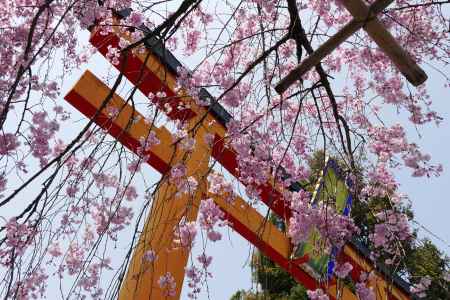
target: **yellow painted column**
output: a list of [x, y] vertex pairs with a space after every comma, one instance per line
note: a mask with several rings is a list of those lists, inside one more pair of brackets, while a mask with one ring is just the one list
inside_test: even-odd
[[[119, 299], [123, 300], [134, 299], [179, 299], [189, 253], [189, 249], [181, 247], [173, 242], [175, 235], [175, 229], [183, 217], [188, 221], [196, 221], [200, 201], [206, 193], [206, 179], [211, 151], [210, 147], [205, 142], [204, 136], [207, 132], [205, 128], [200, 126], [195, 135], [196, 144], [193, 150], [189, 153], [178, 151], [171, 166], [183, 161], [186, 167], [187, 177], [193, 176], [198, 183], [197, 189], [191, 194], [187, 193], [177, 196], [178, 191], [176, 186], [168, 178], [164, 178], [156, 192], [148, 218], [136, 247], [125, 279], [120, 290]], [[168, 295], [168, 288], [161, 289], [158, 282], [160, 277], [168, 273], [173, 277], [176, 284], [174, 295]], [[152, 262], [144, 261], [144, 254], [150, 250], [155, 251], [156, 259]], [[192, 120], [190, 125], [193, 126], [197, 120]]]

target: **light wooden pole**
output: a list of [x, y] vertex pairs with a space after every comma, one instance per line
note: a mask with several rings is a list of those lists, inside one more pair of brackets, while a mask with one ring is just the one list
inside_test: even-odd
[[392, 0], [377, 0], [369, 7], [361, 0], [342, 0], [343, 4], [349, 12], [353, 15], [354, 19], [347, 24], [317, 49], [307, 57], [294, 69], [276, 85], [275, 89], [280, 94], [287, 90], [295, 81], [300, 80], [303, 75], [312, 68], [317, 65], [327, 56], [344, 42], [359, 29], [363, 28], [373, 40], [390, 59], [405, 77], [410, 82], [416, 87], [426, 81], [427, 77], [425, 73], [406, 50], [402, 48], [391, 34], [376, 17], [382, 11], [394, 1]]

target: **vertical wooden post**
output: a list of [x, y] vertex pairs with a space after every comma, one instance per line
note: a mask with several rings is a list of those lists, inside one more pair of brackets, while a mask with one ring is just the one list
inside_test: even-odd
[[[189, 154], [185, 164], [187, 171], [187, 176], [192, 176], [197, 180], [198, 184], [196, 191], [192, 194], [185, 194], [177, 196], [177, 187], [166, 178], [160, 186], [153, 201], [152, 207], [129, 266], [127, 274], [121, 288], [119, 296], [119, 300], [142, 299], [179, 299], [183, 282], [186, 264], [188, 259], [189, 249], [178, 247], [173, 243], [175, 228], [183, 217], [188, 221], [195, 221], [197, 217], [199, 204], [202, 198], [206, 193], [206, 178], [211, 150], [204, 140], [206, 129], [200, 126], [195, 136], [196, 143], [194, 150]], [[169, 272], [176, 282], [176, 292], [174, 296], [168, 298], [166, 289], [161, 289], [158, 283], [159, 278]], [[153, 263], [145, 262], [143, 256], [149, 250], [154, 250], [157, 256]], [[181, 152], [175, 160], [180, 162], [185, 153]], [[190, 122], [192, 127], [198, 119], [196, 118]]]

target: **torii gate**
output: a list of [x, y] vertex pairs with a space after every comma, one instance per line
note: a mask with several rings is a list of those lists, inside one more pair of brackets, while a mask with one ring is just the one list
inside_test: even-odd
[[[129, 53], [120, 57], [121, 65], [118, 69], [145, 95], [162, 91], [166, 93], [168, 102], [172, 109], [167, 117], [189, 122], [193, 137], [196, 141], [195, 149], [190, 152], [183, 151], [173, 143], [172, 135], [166, 128], [153, 126], [145, 123], [141, 115], [115, 93], [106, 107], [104, 102], [112, 91], [90, 72], [86, 71], [78, 82], [64, 98], [86, 116], [94, 119], [95, 123], [106, 131], [135, 153], [140, 146], [140, 138], [146, 138], [151, 131], [159, 139], [160, 143], [151, 147], [147, 162], [164, 176], [178, 162], [185, 161], [188, 176], [194, 176], [199, 184], [194, 196], [183, 195], [175, 200], [176, 186], [167, 180], [163, 180], [152, 205], [151, 211], [137, 245], [119, 294], [119, 299], [167, 299], [166, 291], [160, 288], [157, 283], [160, 277], [169, 271], [176, 281], [176, 293], [172, 298], [179, 299], [184, 276], [184, 270], [188, 257], [187, 249], [172, 247], [174, 229], [183, 217], [191, 221], [196, 219], [199, 203], [202, 198], [212, 198], [224, 213], [231, 227], [281, 267], [291, 274], [295, 280], [311, 290], [322, 288], [333, 300], [338, 294], [338, 288], [334, 279], [322, 281], [308, 264], [311, 259], [308, 255], [296, 258], [293, 246], [286, 234], [269, 222], [258, 212], [238, 196], [231, 205], [222, 197], [208, 192], [205, 176], [208, 172], [209, 161], [211, 156], [234, 176], [239, 179], [239, 168], [234, 151], [225, 146], [226, 124], [231, 117], [221, 106], [214, 102], [207, 108], [198, 106], [186, 95], [180, 98], [175, 91], [177, 67], [181, 65], [170, 52], [166, 51], [156, 39], [146, 40], [147, 49], [145, 53]], [[383, 299], [410, 299], [406, 284], [396, 277], [393, 285], [386, 271], [379, 268], [371, 284]], [[350, 277], [357, 282], [361, 272], [375, 269], [363, 247], [351, 242], [342, 249], [337, 258], [340, 262], [349, 261], [354, 267]], [[284, 220], [288, 220], [291, 214], [290, 209], [282, 199], [283, 188], [272, 181], [259, 187], [260, 198], [270, 209]], [[119, 38], [115, 33], [104, 36], [94, 29], [91, 36], [91, 43], [105, 56], [109, 46], [117, 47]], [[143, 262], [143, 254], [150, 249], [157, 251], [158, 258], [150, 267]], [[340, 291], [342, 299], [357, 299], [351, 288], [344, 286]], [[207, 133], [213, 134], [215, 138], [212, 146], [206, 143], [204, 137]], [[115, 117], [108, 117], [108, 108], [113, 108], [119, 112]], [[202, 89], [203, 97], [212, 98], [206, 91]], [[187, 103], [189, 108], [180, 108], [180, 102]], [[153, 103], [161, 108], [164, 103]], [[299, 188], [292, 184], [291, 189]]]

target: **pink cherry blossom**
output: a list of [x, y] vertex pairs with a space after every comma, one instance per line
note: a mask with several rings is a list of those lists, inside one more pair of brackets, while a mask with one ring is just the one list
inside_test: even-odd
[[[398, 171], [405, 169], [414, 177], [432, 177], [441, 175], [444, 168], [422, 149], [421, 130], [439, 124], [443, 119], [433, 106], [431, 89], [436, 85], [411, 86], [390, 59], [362, 29], [321, 61], [322, 75], [314, 68], [280, 96], [273, 87], [304, 59], [316, 48], [353, 18], [340, 0], [290, 1], [281, 5], [275, 0], [214, 1], [214, 6], [200, 2], [176, 13], [179, 7], [193, 1], [153, 2], [147, 6], [139, 1], [120, 0], [47, 1], [7, 0], [0, 6], [0, 128], [0, 211], [6, 211], [0, 236], [0, 263], [9, 274], [0, 285], [1, 297], [25, 299], [48, 297], [47, 285], [54, 284], [56, 277], [72, 288], [61, 287], [61, 294], [68, 298], [97, 299], [111, 296], [109, 286], [117, 286], [116, 263], [118, 249], [135, 246], [128, 230], [140, 230], [160, 182], [140, 175], [144, 164], [156, 158], [151, 151], [160, 142], [152, 131], [135, 141], [127, 140], [129, 135], [107, 135], [118, 128], [100, 128], [85, 118], [63, 99], [78, 71], [88, 68], [143, 115], [145, 125], [169, 128], [176, 146], [189, 153], [196, 148], [197, 136], [183, 116], [189, 110], [205, 120], [201, 125], [211, 132], [204, 137], [205, 143], [213, 148], [217, 159], [222, 145], [232, 159], [231, 179], [225, 179], [216, 160], [207, 181], [208, 191], [200, 205], [197, 221], [183, 219], [174, 229], [174, 245], [190, 251], [199, 227], [210, 242], [222, 239], [217, 227], [227, 225], [224, 214], [209, 197], [222, 197], [232, 205], [238, 191], [242, 193], [242, 199], [258, 206], [267, 194], [262, 193], [262, 185], [280, 191], [280, 198], [292, 211], [286, 230], [295, 246], [306, 241], [313, 231], [324, 239], [325, 248], [340, 247], [358, 231], [351, 218], [343, 216], [322, 203], [311, 203], [311, 193], [290, 191], [292, 184], [302, 183], [314, 190], [308, 162], [320, 149], [330, 156], [338, 157], [351, 173], [356, 165], [364, 187], [354, 186], [352, 190], [364, 206], [377, 197], [389, 198], [390, 208], [374, 211], [376, 223], [368, 236], [374, 246], [372, 256], [395, 266], [402, 258], [398, 243], [414, 238], [407, 216], [400, 212], [407, 198], [399, 194]], [[393, 3], [377, 18], [420, 66], [430, 65], [438, 71], [428, 72], [430, 82], [448, 81], [441, 69], [448, 63], [448, 22], [441, 16], [445, 3], [399, 2]], [[140, 73], [133, 59], [147, 56], [144, 43], [152, 47], [151, 65], [161, 49], [170, 49], [183, 65], [157, 74], [169, 89], [161, 89], [156, 78], [148, 80], [150, 74], [143, 72], [138, 84], [130, 88], [130, 79]], [[187, 173], [186, 161], [176, 161], [161, 178], [176, 187], [175, 202], [182, 196], [198, 196], [203, 174]], [[189, 297], [196, 299], [209, 274], [210, 257], [206, 253], [185, 271], [192, 284]], [[365, 277], [355, 284], [359, 299], [375, 299]], [[174, 295], [176, 287], [171, 273], [157, 279], [168, 296]], [[101, 50], [112, 67], [109, 71], [93, 68], [92, 59]], [[116, 118], [121, 110], [110, 102], [105, 108], [107, 118]], [[300, 22], [292, 22], [289, 6], [293, 2], [302, 17]], [[411, 288], [420, 297], [428, 283], [425, 278]], [[351, 267], [345, 264], [336, 268], [337, 277], [347, 277]], [[144, 26], [161, 38], [162, 43], [155, 46]], [[298, 44], [292, 24], [302, 29], [305, 35]], [[328, 299], [322, 290], [307, 293], [314, 299]], [[215, 110], [221, 104], [229, 114], [222, 120]], [[88, 45], [89, 34], [93, 39], [104, 38], [98, 46]], [[148, 261], [156, 259], [156, 253], [149, 253]], [[142, 124], [137, 117], [129, 124]], [[115, 257], [112, 265], [105, 256]], [[126, 145], [116, 142], [119, 136]]]
[[341, 279], [342, 279], [346, 278], [351, 271], [352, 271], [353, 267], [350, 263], [346, 262], [343, 264], [338, 264], [334, 271], [337, 277]]
[[329, 300], [329, 297], [324, 293], [322, 289], [318, 289], [314, 291], [309, 290], [308, 289], [307, 294], [310, 300]]
[[208, 238], [212, 241], [216, 241], [221, 239], [221, 234], [214, 230], [214, 226], [220, 224], [224, 217], [224, 213], [220, 209], [214, 202], [212, 198], [201, 201], [199, 211], [199, 219], [198, 221], [202, 229], [207, 231]]
[[144, 19], [143, 15], [139, 12], [135, 11], [133, 11], [128, 18], [128, 22], [129, 21], [131, 26], [138, 27], [143, 24]]
[[8, 155], [20, 146], [20, 143], [15, 135], [10, 133], [8, 133], [0, 135], [0, 155]]
[[146, 262], [150, 262], [151, 263], [155, 261], [157, 257], [156, 253], [154, 253], [156, 252], [152, 250], [147, 250], [144, 254], [143, 256], [143, 260]]
[[411, 293], [415, 294], [417, 297], [422, 298], [426, 297], [426, 292], [428, 289], [431, 283], [431, 281], [430, 277], [426, 276], [426, 277], [421, 278], [420, 282], [412, 286], [411, 287], [410, 289]]
[[166, 274], [161, 276], [158, 280], [159, 287], [162, 289], [163, 289], [165, 295], [169, 297], [174, 297], [176, 293], [176, 284], [175, 280], [169, 271]]
[[188, 297], [192, 299], [198, 299], [198, 294], [199, 294], [201, 290], [200, 285], [202, 276], [202, 272], [197, 268], [195, 266], [191, 266], [193, 267], [186, 268], [186, 276], [188, 279], [188, 287], [190, 288], [190, 292], [188, 293]]
[[197, 233], [196, 224], [195, 222], [187, 222], [183, 220], [182, 220], [179, 225], [175, 228], [175, 243], [181, 246], [181, 247], [190, 248], [193, 244]]

